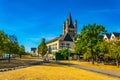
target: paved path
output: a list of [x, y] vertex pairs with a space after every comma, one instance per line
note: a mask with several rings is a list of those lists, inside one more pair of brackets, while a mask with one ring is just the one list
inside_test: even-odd
[[73, 67], [86, 70], [99, 73], [104, 74], [110, 76], [116, 77], [120, 78], [120, 72], [116, 72], [114, 71], [101, 69], [89, 67], [75, 64], [71, 64], [63, 62], [61, 62], [57, 61], [56, 63], [69, 66], [72, 67]]

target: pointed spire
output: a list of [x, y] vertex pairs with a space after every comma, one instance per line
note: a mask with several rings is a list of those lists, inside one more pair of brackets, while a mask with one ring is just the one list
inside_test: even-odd
[[68, 18], [68, 24], [69, 26], [68, 27], [74, 28], [72, 21], [71, 13], [70, 11]]
[[69, 24], [72, 24], [72, 20], [71, 13], [70, 11], [68, 19], [69, 20]]
[[69, 12], [69, 16], [71, 19], [71, 12]]

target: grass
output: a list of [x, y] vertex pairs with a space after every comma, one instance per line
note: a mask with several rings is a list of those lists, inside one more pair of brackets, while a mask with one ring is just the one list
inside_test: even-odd
[[56, 64], [44, 64], [46, 65], [42, 65], [27, 67], [28, 68], [19, 69], [11, 71], [5, 72], [0, 72], [0, 80], [107, 80], [105, 79], [110, 80], [120, 80], [120, 79], [112, 77], [111, 77], [104, 75], [92, 72], [79, 69], [67, 66], [60, 65]]
[[[110, 65], [98, 64], [94, 64], [94, 65], [88, 62], [75, 61], [70, 61], [70, 63], [80, 65], [92, 67], [102, 69], [109, 70], [116, 71], [120, 72], [120, 66], [119, 68], [116, 66]], [[64, 62], [69, 62], [67, 61], [61, 61]]]

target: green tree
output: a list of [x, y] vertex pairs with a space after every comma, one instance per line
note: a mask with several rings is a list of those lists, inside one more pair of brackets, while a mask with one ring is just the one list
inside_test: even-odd
[[85, 60], [89, 60], [89, 59], [91, 56], [91, 54], [89, 50], [87, 50], [87, 52], [83, 54], [83, 59]]
[[74, 49], [76, 54], [77, 52], [78, 57], [79, 59], [81, 54], [82, 56], [84, 52], [85, 52], [86, 48], [86, 41], [83, 39], [81, 34], [78, 34], [74, 40], [75, 44], [75, 48]]
[[109, 53], [109, 42], [107, 41], [104, 41], [100, 42], [100, 52], [99, 56], [103, 56], [103, 59], [108, 59], [109, 56], [110, 58]]
[[114, 59], [115, 59], [116, 63], [116, 66], [119, 67], [120, 55], [120, 38], [116, 38], [116, 39], [110, 42], [111, 44], [109, 49], [110, 51], [109, 55]]
[[18, 51], [20, 58], [22, 58], [22, 55], [26, 55], [25, 49], [24, 45], [20, 45], [19, 48], [19, 53]]
[[109, 48], [109, 43], [106, 41], [102, 41], [100, 44], [100, 52], [104, 54], [107, 54], [109, 51], [108, 52]]
[[47, 53], [48, 49], [45, 42], [45, 38], [44, 40], [43, 38], [39, 46], [38, 47], [38, 54], [41, 54], [42, 57]]
[[0, 54], [4, 53], [5, 51], [5, 46], [8, 40], [8, 38], [7, 34], [6, 34], [2, 31], [0, 29]]
[[[99, 48], [99, 44], [102, 39], [100, 36], [101, 34], [105, 32], [105, 27], [101, 26], [103, 25], [90, 24], [86, 26], [83, 26], [83, 27], [80, 34], [82, 36], [81, 39], [82, 37], [82, 42], [80, 44], [84, 44], [83, 43], [85, 44], [82, 46], [84, 50], [86, 49], [86, 53], [85, 51], [86, 54], [89, 53], [90, 56], [91, 54], [92, 64], [94, 64], [94, 61], [96, 57], [100, 51]], [[80, 47], [81, 45], [77, 45], [75, 46]], [[79, 44], [79, 42], [77, 43]], [[87, 52], [88, 50], [89, 52]]]
[[70, 54], [69, 50], [67, 49], [61, 49], [63, 50], [59, 50], [59, 54], [60, 52], [62, 56], [63, 54], [65, 61], [67, 58]]
[[8, 42], [7, 42], [5, 50], [7, 54], [8, 52], [9, 56], [8, 62], [10, 63], [11, 55], [12, 54], [17, 54], [19, 50], [19, 45], [18, 44], [17, 37], [14, 35], [10, 35], [8, 38]]

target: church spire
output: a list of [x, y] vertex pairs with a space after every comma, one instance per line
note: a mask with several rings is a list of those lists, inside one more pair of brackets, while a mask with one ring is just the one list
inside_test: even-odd
[[70, 11], [68, 19], [69, 23], [69, 25], [72, 24], [72, 20], [71, 13]]
[[70, 11], [68, 18], [68, 24], [69, 26], [67, 27], [74, 28], [72, 21], [71, 13]]
[[73, 39], [77, 33], [77, 23], [76, 19], [73, 25], [72, 20], [71, 13], [69, 13], [69, 15], [66, 21], [63, 25], [63, 34], [69, 34]]

